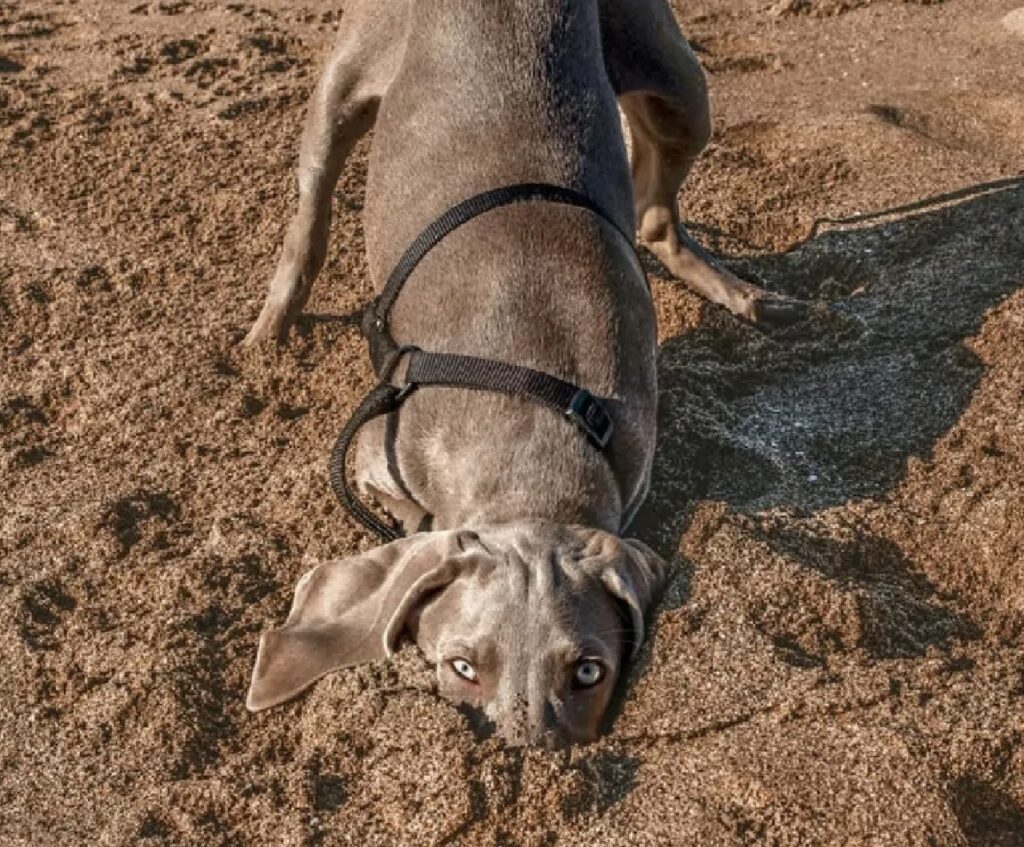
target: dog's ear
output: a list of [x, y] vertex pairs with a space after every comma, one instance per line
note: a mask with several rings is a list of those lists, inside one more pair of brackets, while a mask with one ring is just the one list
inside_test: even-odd
[[611, 596], [623, 606], [628, 615], [632, 633], [631, 655], [635, 656], [645, 638], [645, 616], [656, 594], [666, 580], [668, 569], [664, 560], [646, 545], [636, 539], [623, 539], [602, 530], [580, 528], [579, 532], [583, 544], [578, 565], [582, 570], [599, 579]]
[[360, 556], [322, 564], [305, 574], [297, 584], [291, 611], [283, 627], [263, 633], [245, 706], [255, 712], [288, 700], [330, 671], [376, 660], [390, 655], [411, 611], [431, 592], [450, 584], [469, 561], [458, 531], [420, 533], [382, 546]]

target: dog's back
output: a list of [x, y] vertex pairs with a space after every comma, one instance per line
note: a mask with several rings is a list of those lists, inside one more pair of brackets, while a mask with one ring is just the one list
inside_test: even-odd
[[382, 102], [376, 126], [367, 191], [367, 237], [372, 271], [378, 279], [389, 271], [400, 252], [430, 220], [461, 199], [504, 184], [531, 181], [576, 187], [602, 206], [625, 231], [633, 232], [632, 189], [614, 94], [603, 66], [597, 0], [486, 0], [469, 4], [459, 0], [412, 2], [402, 63]]
[[[443, 521], [463, 526], [483, 503], [517, 517], [526, 509], [548, 519], [585, 521], [617, 529], [626, 502], [589, 502], [587, 492], [621, 490], [625, 501], [642, 489], [653, 442], [655, 394], [653, 309], [628, 245], [610, 224], [587, 210], [544, 203], [529, 203], [494, 210], [451, 233], [417, 268], [394, 308], [391, 325], [395, 340], [433, 350], [477, 355], [536, 368], [577, 382], [596, 393], [619, 400], [614, 468], [569, 426], [528, 401], [488, 393], [431, 389], [409, 400], [403, 414], [407, 427], [398, 449], [404, 484], [422, 501], [445, 500]], [[573, 188], [593, 199], [624, 232], [633, 232], [632, 189], [615, 99], [602, 62], [596, 0], [523, 0], [466, 4], [448, 1], [414, 4], [402, 64], [382, 103], [375, 132], [366, 200], [366, 234], [371, 270], [379, 288], [404, 249], [430, 221], [461, 200], [487, 190], [523, 182], [546, 182]], [[486, 492], [466, 484], [469, 479], [485, 480]], [[629, 468], [623, 479], [609, 480], [621, 468]]]

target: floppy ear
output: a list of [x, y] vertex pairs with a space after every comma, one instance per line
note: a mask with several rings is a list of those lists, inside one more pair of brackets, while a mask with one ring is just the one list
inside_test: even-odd
[[361, 556], [325, 563], [304, 574], [297, 584], [291, 611], [283, 627], [268, 631], [261, 638], [246, 705], [249, 710], [258, 711], [288, 700], [330, 671], [376, 660], [390, 655], [411, 611], [428, 592], [451, 583], [468, 560], [456, 531], [421, 533], [386, 544]]
[[646, 545], [636, 539], [623, 539], [603, 531], [590, 529], [583, 532], [585, 543], [580, 564], [588, 572], [598, 577], [609, 593], [626, 607], [630, 620], [633, 638], [631, 656], [635, 656], [645, 638], [645, 615], [656, 593], [666, 580], [668, 568], [664, 560]]

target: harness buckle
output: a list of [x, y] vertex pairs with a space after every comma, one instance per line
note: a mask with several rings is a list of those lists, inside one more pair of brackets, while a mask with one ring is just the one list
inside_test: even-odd
[[587, 437], [594, 446], [599, 449], [604, 449], [610, 440], [614, 429], [614, 421], [604, 405], [586, 389], [579, 389], [572, 398], [565, 414]]

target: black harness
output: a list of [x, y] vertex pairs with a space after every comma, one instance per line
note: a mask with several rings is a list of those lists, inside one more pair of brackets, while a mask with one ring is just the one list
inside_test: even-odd
[[[547, 202], [584, 208], [608, 222], [628, 243], [641, 277], [643, 272], [631, 237], [588, 197], [570, 189], [543, 183], [523, 183], [495, 189], [464, 200], [433, 221], [406, 250], [390, 275], [380, 295], [371, 302], [364, 315], [362, 329], [379, 382], [362, 401], [339, 434], [332, 451], [330, 461], [330, 481], [336, 496], [349, 513], [387, 542], [399, 538], [398, 530], [379, 519], [355, 494], [347, 480], [347, 456], [353, 440], [360, 428], [372, 419], [396, 411], [413, 390], [422, 386], [445, 386], [490, 391], [529, 399], [565, 415], [598, 451], [603, 451], [612, 437], [614, 422], [604, 402], [586, 389], [543, 372], [504, 362], [459, 354], [428, 352], [411, 345], [398, 346], [389, 333], [388, 318], [401, 290], [416, 266], [442, 239], [473, 218], [500, 207], [525, 202]], [[391, 383], [397, 367], [404, 358], [407, 362], [403, 385]]]

